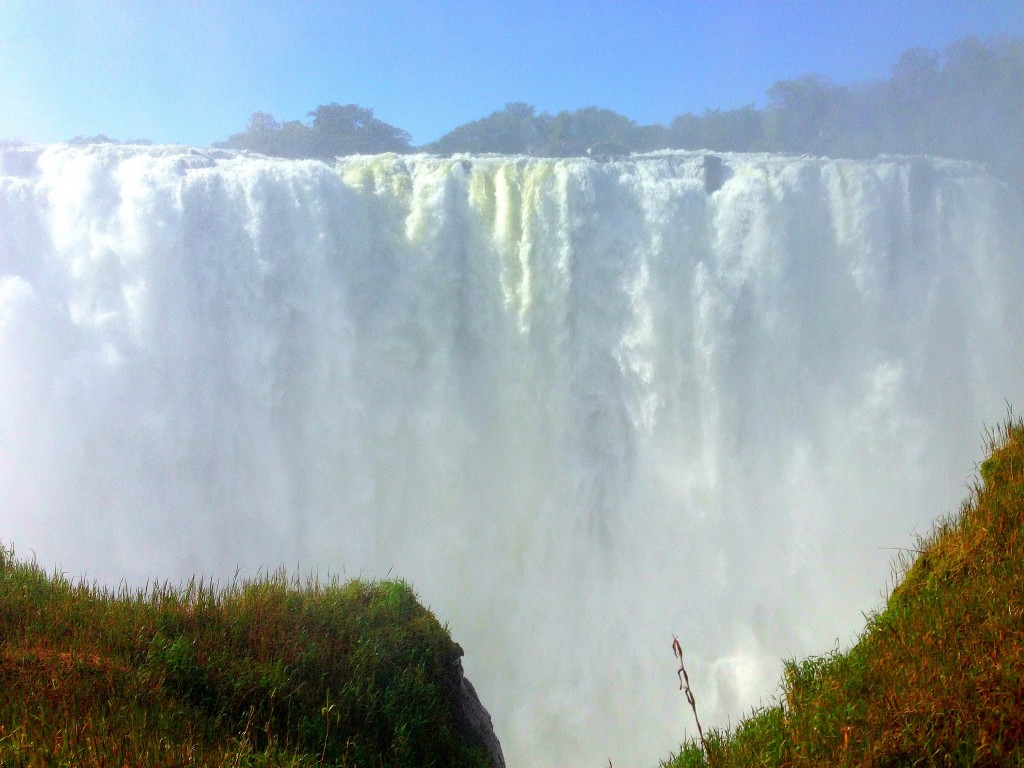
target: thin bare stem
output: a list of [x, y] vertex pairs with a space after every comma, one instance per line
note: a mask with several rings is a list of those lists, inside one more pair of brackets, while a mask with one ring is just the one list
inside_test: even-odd
[[682, 649], [677, 637], [673, 636], [672, 648], [675, 656], [679, 662], [679, 668], [677, 672], [680, 682], [680, 690], [683, 690], [694, 715], [695, 720], [702, 747], [709, 763], [711, 760], [711, 756], [708, 744], [705, 738], [701, 724], [696, 709], [694, 696], [690, 687], [688, 676], [683, 660]]

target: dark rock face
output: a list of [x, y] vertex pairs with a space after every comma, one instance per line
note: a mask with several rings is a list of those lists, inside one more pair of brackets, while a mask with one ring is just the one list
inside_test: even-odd
[[454, 692], [455, 699], [454, 703], [458, 727], [469, 741], [483, 747], [489, 755], [491, 768], [505, 768], [505, 763], [500, 743], [495, 733], [490, 715], [481, 702], [471, 682], [465, 677], [460, 657], [454, 660], [454, 670], [457, 686]]
[[726, 170], [723, 165], [721, 158], [714, 155], [705, 155], [702, 162], [705, 189], [708, 194], [712, 194], [720, 189], [726, 179]]
[[590, 158], [600, 162], [616, 159], [629, 156], [631, 152], [630, 148], [624, 144], [616, 142], [601, 142], [587, 149], [587, 154]]

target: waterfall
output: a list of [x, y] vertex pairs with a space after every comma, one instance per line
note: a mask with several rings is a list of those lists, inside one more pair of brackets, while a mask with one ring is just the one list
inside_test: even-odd
[[895, 157], [869, 161], [722, 154], [721, 187], [709, 193], [701, 153], [665, 153], [614, 160], [368, 155], [327, 164], [177, 147], [26, 145], [0, 148], [0, 539], [69, 574], [112, 584], [204, 574], [224, 579], [284, 565], [304, 573], [407, 577], [466, 649], [465, 667], [492, 715], [510, 765], [656, 765], [692, 727], [669, 645], [680, 636], [702, 721], [723, 724], [776, 694], [782, 660], [852, 642], [867, 610], [880, 606], [893, 554], [958, 506], [981, 451], [981, 431], [1024, 400], [1024, 257], [1021, 194], [964, 162]]

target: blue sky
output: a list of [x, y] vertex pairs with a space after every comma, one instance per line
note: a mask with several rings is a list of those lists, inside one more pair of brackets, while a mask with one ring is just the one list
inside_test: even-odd
[[347, 2], [133, 1], [0, 1], [0, 137], [47, 142], [93, 134], [205, 145], [243, 129], [253, 111], [268, 111], [280, 120], [303, 119], [317, 105], [334, 102], [371, 106], [379, 118], [410, 131], [416, 144], [433, 140], [459, 124], [485, 116], [510, 101], [525, 101], [549, 112], [595, 105], [614, 109], [642, 123], [668, 121], [677, 113], [764, 103], [764, 93], [774, 81], [814, 72], [844, 84], [885, 77], [901, 52], [910, 47], [940, 48], [963, 35], [1024, 37], [1024, 1], [929, 0], [761, 1], [592, 2], [455, 0], [428, 2], [373, 0]]

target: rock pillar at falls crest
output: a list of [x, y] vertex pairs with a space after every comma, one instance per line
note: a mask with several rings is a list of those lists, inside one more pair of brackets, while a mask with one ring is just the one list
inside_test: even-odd
[[676, 684], [670, 638], [680, 636], [703, 722], [722, 723], [775, 694], [782, 659], [848, 642], [885, 586], [891, 552], [957, 505], [980, 452], [980, 433], [1024, 396], [1024, 259], [1019, 194], [969, 164], [904, 157], [867, 162], [725, 154], [713, 186], [702, 154], [663, 154], [604, 162], [494, 157], [356, 156], [331, 165], [182, 148], [6, 146], [0, 170], [0, 538], [49, 565], [110, 584], [288, 566], [302, 571], [409, 578], [466, 650], [465, 666], [493, 720], [510, 765], [653, 764], [678, 744], [690, 720]]

